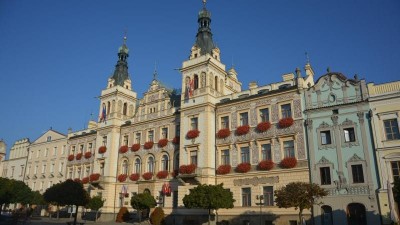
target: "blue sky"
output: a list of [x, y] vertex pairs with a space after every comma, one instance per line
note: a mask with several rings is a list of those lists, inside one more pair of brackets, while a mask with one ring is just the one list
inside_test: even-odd
[[[32, 141], [51, 128], [65, 134], [70, 126], [74, 131], [85, 128], [92, 112], [97, 119], [100, 104], [96, 98], [105, 87], [117, 61], [117, 50], [122, 43], [123, 33], [127, 30], [127, 44], [130, 49], [129, 68], [134, 90], [141, 96], [147, 89], [151, 81], [155, 62], [157, 62], [158, 78], [170, 87], [180, 88], [180, 74], [174, 69], [181, 67], [183, 61], [187, 59], [197, 31], [197, 13], [203, 7], [200, 0], [97, 1], [9, 0], [0, 0], [0, 139], [4, 139], [9, 149], [15, 141], [27, 137]], [[221, 50], [222, 61], [229, 67], [234, 64], [245, 90], [250, 81], [256, 81], [261, 85], [281, 80], [281, 75], [303, 67], [306, 61], [305, 52], [309, 54], [310, 60], [318, 78], [325, 73], [328, 66], [334, 71], [341, 72], [351, 78], [356, 74], [370, 82], [381, 83], [399, 80], [400, 43], [400, 1], [395, 0], [377, 1], [309, 1], [209, 0], [206, 7], [213, 13], [211, 26], [215, 41]]]

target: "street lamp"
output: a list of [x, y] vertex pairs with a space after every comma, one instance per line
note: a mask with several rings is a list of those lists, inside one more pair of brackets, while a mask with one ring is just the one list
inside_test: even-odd
[[264, 203], [263, 204], [264, 196], [265, 195], [258, 195], [257, 194], [256, 199], [259, 200], [259, 201], [260, 202], [255, 204], [260, 206], [260, 225], [262, 225], [262, 206]]

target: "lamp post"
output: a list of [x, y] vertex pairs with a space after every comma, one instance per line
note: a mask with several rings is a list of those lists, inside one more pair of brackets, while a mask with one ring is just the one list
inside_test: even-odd
[[255, 203], [260, 206], [260, 225], [262, 225], [262, 208], [264, 197], [264, 195], [258, 195], [257, 194], [256, 199], [259, 200], [259, 203]]

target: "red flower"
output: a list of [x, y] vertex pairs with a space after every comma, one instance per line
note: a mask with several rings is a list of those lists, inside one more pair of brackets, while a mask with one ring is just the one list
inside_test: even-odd
[[195, 172], [196, 166], [197, 165], [191, 164], [187, 165], [181, 165], [179, 168], [179, 173], [182, 174], [191, 174]]
[[166, 146], [168, 143], [168, 139], [160, 139], [158, 142], [158, 146], [161, 148]]
[[124, 182], [127, 178], [127, 175], [125, 174], [120, 174], [118, 177], [118, 181], [120, 182]]
[[229, 128], [223, 128], [225, 129], [220, 129], [217, 133], [217, 137], [220, 138], [225, 138], [229, 136], [231, 132], [230, 132]]
[[236, 132], [236, 134], [240, 136], [243, 135], [247, 134], [248, 133], [250, 129], [249, 125], [245, 125], [237, 127]]
[[167, 178], [168, 174], [168, 171], [164, 170], [165, 171], [159, 171], [156, 176], [158, 177], [156, 178], [163, 179]]
[[258, 168], [260, 170], [271, 170], [274, 166], [274, 162], [271, 160], [264, 160], [260, 162], [259, 161]]
[[74, 159], [74, 155], [72, 154], [68, 156], [68, 161], [73, 161]]
[[292, 126], [294, 122], [293, 118], [289, 117], [287, 118], [283, 118], [279, 120], [279, 127], [282, 128], [286, 128], [291, 126], [291, 124]]
[[127, 152], [128, 150], [128, 146], [126, 145], [124, 145], [120, 147], [119, 152], [122, 153], [122, 154]]
[[131, 151], [135, 152], [139, 150], [141, 146], [140, 144], [133, 144], [131, 148]]
[[230, 173], [231, 169], [231, 165], [220, 165], [217, 170], [217, 172], [216, 170], [217, 174], [222, 175]]
[[125, 193], [124, 195], [127, 199], [129, 197], [129, 193]]
[[82, 181], [78, 178], [76, 178], [72, 181], [76, 182], [80, 182]]
[[251, 167], [250, 163], [240, 163], [236, 168], [236, 172], [242, 173], [246, 173], [251, 170]]
[[270, 130], [271, 125], [272, 124], [268, 121], [264, 122], [260, 122], [257, 126], [257, 130], [260, 132], [264, 132], [268, 130], [269, 128]]
[[143, 179], [148, 180], [152, 179], [153, 175], [153, 173], [151, 172], [147, 172], [142, 175]]
[[180, 141], [180, 137], [178, 136], [174, 137], [174, 138], [172, 142], [177, 145], [177, 143], [178, 145]]
[[288, 157], [284, 158], [280, 163], [280, 166], [283, 168], [294, 168], [297, 164], [297, 159], [294, 157]]
[[93, 173], [95, 174], [91, 174], [89, 177], [89, 179], [92, 183], [92, 181], [96, 181], [99, 180], [100, 176], [100, 174], [98, 173]]
[[99, 152], [100, 154], [104, 154], [106, 152], [107, 148], [106, 146], [103, 146], [99, 147], [98, 153]]
[[199, 136], [200, 131], [196, 129], [197, 130], [190, 130], [188, 131], [186, 136], [187, 136], [188, 139], [193, 139]]
[[175, 177], [179, 175], [179, 169], [175, 169], [172, 173], [171, 171], [171, 176], [175, 178]]
[[84, 156], [87, 160], [88, 159], [92, 156], [92, 153], [90, 152], [85, 152]]
[[89, 181], [89, 177], [84, 177], [83, 179], [82, 177], [82, 182], [83, 184], [87, 184]]
[[76, 156], [76, 160], [80, 160], [82, 157], [82, 153], [78, 153]]
[[131, 181], [135, 181], [139, 180], [140, 176], [138, 173], [132, 173], [129, 177], [129, 178]]
[[149, 142], [145, 142], [144, 147], [146, 149], [151, 149], [153, 147], [154, 143], [153, 141], [147, 141]]

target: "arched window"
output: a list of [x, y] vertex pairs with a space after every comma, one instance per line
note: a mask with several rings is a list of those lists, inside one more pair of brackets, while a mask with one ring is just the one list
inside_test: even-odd
[[321, 208], [321, 224], [324, 225], [333, 225], [332, 213], [332, 209], [331, 207], [327, 205], [323, 205]]
[[148, 159], [147, 166], [147, 172], [151, 172], [154, 173], [154, 159], [151, 155]]
[[163, 155], [161, 159], [161, 170], [164, 171], [168, 171], [169, 169], [169, 160], [168, 155]]
[[111, 104], [109, 101], [107, 104], [107, 115], [110, 114]]
[[219, 77], [215, 76], [215, 90], [218, 91], [218, 78]]
[[198, 75], [194, 75], [194, 88], [195, 90], [199, 88], [199, 79]]
[[128, 160], [124, 160], [122, 163], [122, 174], [128, 174]]
[[141, 162], [139, 158], [138, 157], [135, 161], [135, 167], [133, 168], [135, 168], [134, 172], [140, 174], [141, 172]]
[[123, 106], [123, 115], [127, 115], [127, 103], [124, 103]]

